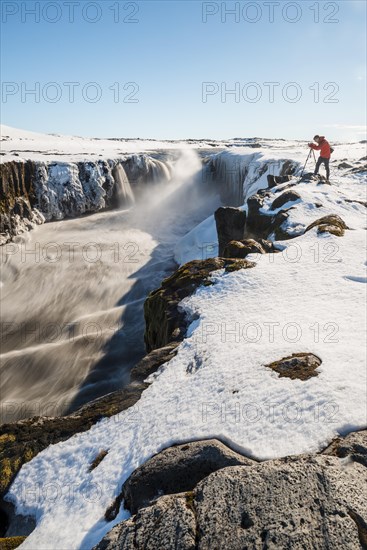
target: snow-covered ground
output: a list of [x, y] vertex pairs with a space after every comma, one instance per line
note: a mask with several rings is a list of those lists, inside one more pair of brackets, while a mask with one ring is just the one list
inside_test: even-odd
[[[219, 141], [206, 139], [198, 140], [155, 140], [151, 139], [91, 138], [53, 134], [44, 134], [17, 129], [4, 125], [0, 125], [0, 161], [4, 162], [20, 160], [29, 160], [49, 162], [71, 162], [89, 160], [95, 161], [99, 158], [108, 159], [118, 158], [128, 153], [153, 152], [159, 150], [172, 150], [188, 148], [197, 149], [212, 149], [214, 153], [216, 148], [230, 148], [241, 154], [244, 147], [248, 153], [257, 149], [249, 149], [249, 145], [259, 144], [269, 148], [281, 151], [286, 151], [289, 157], [298, 156], [301, 162], [306, 158], [308, 151], [304, 148], [305, 142], [277, 139], [255, 138], [237, 138]], [[345, 153], [365, 155], [365, 145], [352, 143], [334, 144], [337, 145], [334, 158], [341, 158]]]
[[[298, 233], [312, 221], [331, 213], [340, 215], [350, 228], [342, 238], [327, 234], [319, 236], [315, 228], [296, 239], [277, 243], [282, 253], [247, 257], [257, 263], [255, 268], [231, 273], [217, 272], [212, 275], [213, 286], [199, 288], [194, 295], [184, 300], [180, 305], [194, 318], [176, 356], [151, 377], [151, 384], [136, 405], [112, 418], [102, 420], [88, 431], [48, 448], [22, 467], [8, 494], [20, 513], [35, 515], [38, 525], [21, 547], [27, 549], [90, 549], [117, 523], [129, 516], [122, 508], [115, 521], [108, 523], [103, 520], [105, 511], [119, 493], [123, 483], [133, 471], [155, 453], [177, 442], [214, 437], [221, 439], [237, 450], [260, 459], [317, 451], [325, 446], [337, 434], [343, 434], [366, 425], [366, 375], [365, 354], [366, 314], [365, 310], [366, 288], [366, 211], [363, 205], [344, 200], [366, 200], [363, 174], [355, 175], [334, 165], [331, 178], [333, 186], [300, 183], [296, 189], [302, 198], [289, 213], [288, 226]], [[302, 165], [307, 154], [303, 144], [280, 142], [259, 153], [247, 149], [222, 154], [227, 166], [236, 165], [242, 156], [244, 163], [257, 163], [258, 168], [267, 160], [290, 159]], [[305, 381], [282, 378], [264, 365], [296, 352], [312, 352], [322, 359], [318, 376]], [[203, 249], [215, 251], [216, 241], [213, 218], [209, 218], [176, 245], [176, 257], [181, 261], [203, 257]], [[337, 146], [333, 160], [347, 159], [354, 167], [366, 153], [364, 144]], [[103, 448], [109, 452], [95, 470], [89, 471], [90, 464]], [[257, 180], [256, 187], [263, 187], [266, 173]], [[271, 202], [268, 198], [264, 208], [269, 210]]]
[[211, 147], [208, 141], [187, 142], [183, 141], [168, 141], [129, 139], [112, 139], [86, 138], [74, 136], [66, 136], [54, 134], [44, 134], [16, 129], [2, 124], [0, 130], [1, 138], [0, 142], [1, 160], [3, 162], [28, 159], [38, 161], [42, 160], [49, 162], [62, 161], [71, 162], [87, 160], [98, 160], [98, 157], [106, 159], [111, 158], [117, 158], [124, 154], [154, 151], [162, 149], [205, 148]]

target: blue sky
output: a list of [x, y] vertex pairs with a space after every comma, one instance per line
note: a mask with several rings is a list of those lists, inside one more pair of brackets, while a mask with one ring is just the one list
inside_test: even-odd
[[[34, 131], [105, 137], [131, 137], [168, 139], [195, 138], [221, 139], [252, 136], [307, 139], [320, 132], [335, 140], [365, 140], [366, 48], [366, 4], [364, 0], [335, 2], [290, 2], [279, 0], [275, 2], [202, 2], [198, 0], [129, 2], [120, 0], [87, 1], [2, 1], [1, 108], [3, 124]], [[26, 92], [32, 89], [36, 90], [34, 95]]]

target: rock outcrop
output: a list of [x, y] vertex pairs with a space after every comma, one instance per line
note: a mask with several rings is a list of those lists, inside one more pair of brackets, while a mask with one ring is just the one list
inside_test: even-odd
[[280, 184], [286, 183], [286, 182], [291, 180], [294, 177], [291, 175], [283, 176], [279, 176], [269, 175], [267, 176], [268, 186], [270, 188], [271, 188], [275, 187]]
[[266, 191], [261, 191], [247, 199], [248, 213], [246, 227], [246, 233], [255, 237], [266, 239], [270, 237], [270, 235], [274, 234], [276, 240], [285, 240], [291, 238], [285, 229], [282, 228], [283, 223], [287, 221], [288, 217], [287, 209], [278, 211], [276, 214], [266, 214], [262, 211], [265, 197], [270, 197], [270, 193]]
[[68, 217], [74, 217], [108, 208], [113, 208], [123, 205], [130, 205], [134, 200], [134, 192], [146, 186], [147, 182], [155, 183], [168, 182], [171, 177], [170, 165], [147, 155], [141, 154], [119, 159], [78, 162], [53, 162], [13, 161], [0, 164], [0, 211], [1, 215], [0, 232], [0, 244], [6, 243], [16, 235], [46, 221], [59, 220]]
[[225, 248], [223, 254], [224, 258], [246, 258], [249, 254], [254, 253], [264, 254], [269, 253], [274, 253], [278, 251], [274, 246], [272, 242], [264, 239], [260, 239], [256, 240], [252, 239], [245, 239], [241, 241], [232, 240], [228, 243]]
[[349, 229], [343, 220], [338, 215], [332, 214], [320, 218], [309, 225], [305, 230], [306, 232], [316, 227], [319, 234], [325, 233], [329, 233], [339, 237], [344, 236], [345, 230]]
[[122, 490], [125, 506], [133, 515], [141, 508], [149, 505], [160, 496], [164, 495], [190, 491], [203, 479], [213, 472], [225, 467], [239, 465], [250, 466], [255, 462], [233, 451], [218, 440], [204, 440], [171, 447], [154, 456], [134, 472], [125, 483]]
[[38, 223], [42, 223], [43, 219], [39, 212], [33, 210], [36, 203], [36, 198], [34, 192], [34, 183], [36, 176], [36, 163], [29, 161], [23, 163], [14, 161], [0, 164], [0, 212], [1, 216], [0, 227], [0, 244], [6, 243], [15, 235], [19, 232], [28, 230]]
[[231, 240], [240, 241], [245, 238], [246, 213], [237, 208], [229, 207], [221, 207], [215, 211], [215, 218], [218, 237], [219, 249], [218, 257], [223, 257], [225, 248]]
[[272, 460], [249, 466], [236, 466], [226, 467], [211, 474], [199, 483], [193, 491], [160, 497], [150, 506], [139, 510], [135, 516], [115, 526], [94, 550], [110, 550], [118, 548], [155, 550], [158, 540], [161, 550], [223, 548], [237, 550], [245, 548], [274, 549], [314, 548], [318, 549], [335, 548], [363, 549], [366, 540], [365, 503], [367, 499], [367, 469], [359, 463], [352, 460], [344, 466], [337, 457], [316, 455]]
[[275, 210], [281, 207], [290, 202], [295, 202], [301, 200], [301, 196], [294, 190], [287, 190], [277, 197], [273, 202], [271, 206], [271, 210]]
[[316, 370], [322, 363], [321, 359], [312, 353], [295, 353], [290, 356], [283, 358], [266, 365], [265, 366], [273, 370], [279, 374], [279, 377], [286, 377], [292, 379], [292, 380], [297, 379], [305, 381], [320, 374]]

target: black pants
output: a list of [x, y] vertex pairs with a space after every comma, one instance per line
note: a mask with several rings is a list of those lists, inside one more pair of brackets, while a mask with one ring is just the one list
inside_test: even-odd
[[324, 164], [326, 171], [326, 179], [329, 180], [330, 172], [329, 163], [330, 159], [329, 158], [325, 158], [320, 156], [318, 159], [315, 169], [314, 175], [317, 175], [319, 171], [321, 164]]

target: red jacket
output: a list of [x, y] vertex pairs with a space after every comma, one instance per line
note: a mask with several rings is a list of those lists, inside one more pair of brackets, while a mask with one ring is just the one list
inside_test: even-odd
[[326, 140], [324, 136], [320, 136], [320, 140], [319, 145], [316, 145], [311, 143], [310, 146], [312, 149], [321, 151], [320, 154], [321, 157], [329, 159], [331, 156], [330, 145], [328, 141]]

